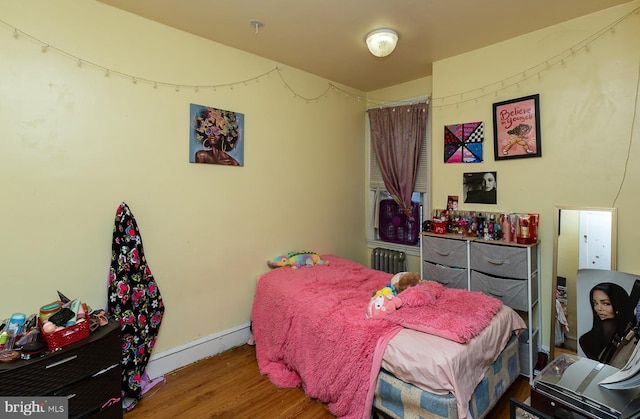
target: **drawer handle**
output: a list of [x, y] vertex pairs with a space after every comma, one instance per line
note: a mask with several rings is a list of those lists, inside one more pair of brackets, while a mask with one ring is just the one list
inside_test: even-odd
[[99, 371], [92, 375], [92, 378], [103, 374], [114, 368], [118, 367], [121, 364], [117, 363]]
[[489, 263], [494, 265], [498, 265], [509, 264], [509, 261], [507, 260], [498, 260], [485, 257], [485, 260]]
[[65, 363], [73, 360], [77, 358], [78, 356], [79, 355], [74, 355], [72, 356], [59, 361], [53, 363], [48, 365], [45, 367], [46, 369], [54, 367]]
[[446, 251], [437, 249], [434, 249], [435, 253], [439, 254], [441, 256], [448, 256], [452, 253], [450, 251]]

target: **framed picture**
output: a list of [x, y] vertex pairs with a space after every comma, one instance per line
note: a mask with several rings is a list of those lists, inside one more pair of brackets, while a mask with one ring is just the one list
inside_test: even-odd
[[497, 172], [473, 172], [469, 173], [463, 173], [463, 181], [464, 203], [472, 203], [495, 204], [497, 203]]
[[444, 128], [444, 163], [479, 163], [483, 161], [484, 126], [484, 122], [471, 122], [469, 123], [446, 125]]
[[448, 196], [447, 205], [447, 210], [452, 211], [457, 211], [458, 209], [458, 205], [459, 197], [456, 195], [450, 195]]
[[539, 94], [529, 96], [496, 103], [493, 104], [494, 146], [495, 161], [507, 159], [534, 157], [541, 157], [541, 142], [539, 100]]
[[244, 114], [236, 112], [191, 103], [190, 109], [189, 162], [194, 163], [200, 163], [233, 166], [244, 166]]

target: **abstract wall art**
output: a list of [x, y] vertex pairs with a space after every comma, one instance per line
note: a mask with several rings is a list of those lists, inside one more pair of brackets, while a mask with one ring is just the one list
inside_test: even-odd
[[478, 163], [483, 161], [484, 122], [471, 122], [459, 124], [446, 125], [444, 129], [444, 163]]

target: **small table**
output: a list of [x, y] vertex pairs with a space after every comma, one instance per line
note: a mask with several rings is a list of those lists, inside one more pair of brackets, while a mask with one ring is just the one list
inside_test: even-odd
[[566, 354], [562, 354], [547, 365], [533, 381], [531, 392], [531, 407], [554, 417], [589, 418], [599, 419], [604, 418], [620, 418], [629, 417], [631, 413], [640, 411], [640, 388], [634, 388], [626, 390], [611, 390], [598, 385], [598, 382], [618, 371], [618, 369], [591, 359]]

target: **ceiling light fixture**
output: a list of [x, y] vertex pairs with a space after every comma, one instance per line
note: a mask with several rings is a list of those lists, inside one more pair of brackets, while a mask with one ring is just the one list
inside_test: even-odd
[[366, 43], [370, 52], [375, 56], [380, 57], [384, 57], [392, 53], [396, 46], [398, 39], [398, 33], [391, 29], [379, 29], [369, 33], [366, 37]]

